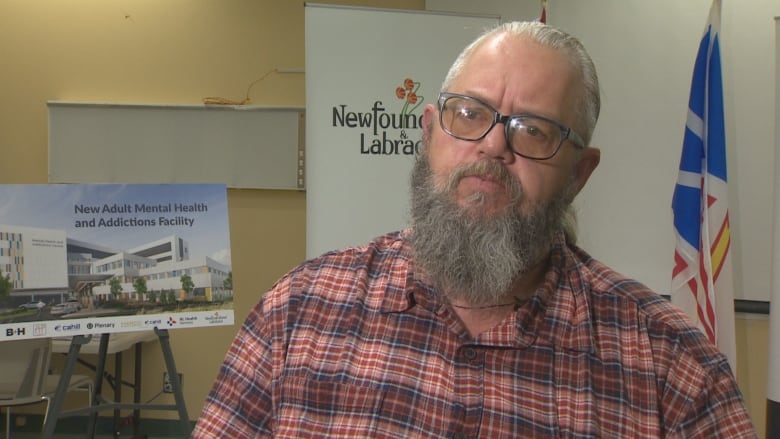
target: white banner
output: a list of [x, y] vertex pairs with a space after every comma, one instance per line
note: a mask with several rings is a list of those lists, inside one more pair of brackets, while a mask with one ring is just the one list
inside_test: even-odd
[[[768, 399], [767, 418], [770, 422], [775, 434], [780, 433], [780, 392], [780, 201], [778, 197], [780, 193], [780, 124], [775, 123], [775, 158], [774, 181], [774, 230], [773, 253], [772, 288], [770, 307], [770, 327], [768, 361], [767, 393]], [[780, 111], [780, 17], [775, 19], [777, 48], [776, 61], [776, 98], [775, 102], [776, 114]], [[767, 437], [777, 437], [768, 435], [771, 431], [767, 431]]]
[[307, 258], [330, 250], [363, 243], [378, 235], [405, 227], [408, 216], [408, 177], [421, 137], [421, 124], [424, 105], [434, 104], [446, 72], [461, 49], [486, 29], [499, 23], [498, 17], [416, 11], [371, 9], [307, 4], [305, 9], [306, 81]]

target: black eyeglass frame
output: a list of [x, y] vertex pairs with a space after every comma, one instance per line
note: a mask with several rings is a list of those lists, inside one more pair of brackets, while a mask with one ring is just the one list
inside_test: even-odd
[[[439, 122], [442, 130], [451, 136], [461, 140], [470, 141], [478, 141], [483, 139], [498, 123], [502, 123], [505, 127], [504, 131], [507, 147], [515, 154], [522, 157], [533, 160], [547, 160], [555, 156], [560, 149], [563, 143], [568, 140], [575, 146], [581, 149], [585, 148], [584, 140], [575, 132], [570, 128], [557, 121], [531, 113], [523, 113], [507, 115], [502, 114], [489, 104], [476, 97], [462, 94], [446, 92], [441, 92], [438, 97]], [[548, 156], [542, 157], [529, 156], [519, 152], [513, 148], [510, 139], [509, 133], [511, 121], [516, 118], [529, 118], [541, 120], [551, 123], [560, 129], [561, 139], [559, 143]], [[474, 101], [484, 106], [493, 112], [493, 121], [483, 134], [476, 138], [467, 138], [455, 134], [445, 127], [442, 110], [446, 101], [451, 98], [460, 98]]]

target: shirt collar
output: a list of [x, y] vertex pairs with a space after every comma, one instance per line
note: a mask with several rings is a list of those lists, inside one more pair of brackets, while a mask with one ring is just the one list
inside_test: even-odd
[[[527, 303], [517, 309], [515, 317], [517, 333], [516, 343], [520, 346], [529, 346], [535, 343], [583, 352], [592, 352], [594, 348], [588, 300], [589, 282], [587, 271], [566, 242], [564, 235], [560, 233], [555, 239], [550, 253], [550, 263], [542, 284]], [[398, 286], [405, 294], [385, 294], [381, 307], [382, 312], [404, 312], [416, 306], [421, 306], [434, 312], [444, 304], [432, 287], [421, 276], [415, 266], [410, 242], [408, 238], [410, 230], [406, 229], [400, 235], [402, 242], [399, 251], [400, 259], [409, 261]]]
[[[392, 282], [398, 291], [403, 291], [403, 294], [391, 293], [389, 291], [385, 294], [380, 308], [382, 312], [404, 312], [417, 305], [419, 301], [415, 294], [416, 287], [420, 282], [415, 275], [413, 252], [409, 241], [410, 229], [405, 229], [399, 233], [400, 243], [398, 250], [398, 257], [394, 259], [402, 265], [392, 267], [398, 271], [397, 281]], [[423, 288], [427, 285], [421, 284]]]
[[561, 232], [556, 238], [551, 250], [549, 267], [542, 284], [528, 302], [518, 309], [516, 318], [519, 344], [537, 343], [582, 352], [592, 352], [594, 348], [590, 315], [590, 307], [588, 302], [589, 280], [584, 265], [576, 258]]

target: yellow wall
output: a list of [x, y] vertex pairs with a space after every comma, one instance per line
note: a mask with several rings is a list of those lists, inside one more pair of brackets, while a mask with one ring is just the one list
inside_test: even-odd
[[[204, 96], [217, 96], [237, 100], [243, 99], [249, 84], [273, 68], [304, 68], [304, 2], [287, 0], [33, 0], [2, 0], [0, 8], [0, 183], [47, 183], [47, 100], [141, 103], [199, 104]], [[305, 257], [305, 194], [297, 191], [230, 190], [228, 194], [234, 276], [236, 321], [241, 322], [259, 297], [277, 278]], [[184, 376], [184, 389], [190, 418], [196, 418], [222, 359], [237, 327], [172, 330], [171, 341], [178, 369]], [[737, 319], [740, 363], [738, 378], [758, 427], [763, 430], [766, 392], [766, 354], [768, 327], [767, 320]], [[305, 106], [303, 74], [271, 75], [253, 87], [251, 97], [254, 104]], [[144, 401], [154, 397], [162, 386], [163, 361], [157, 342], [144, 345]], [[331, 3], [414, 9], [424, 9], [425, 0], [344, 0]], [[143, 416], [174, 418], [174, 412], [146, 412]], [[131, 355], [125, 356], [125, 372], [132, 372]], [[156, 402], [172, 402], [170, 395], [161, 395]]]
[[738, 315], [735, 322], [736, 330], [737, 356], [737, 381], [745, 397], [748, 409], [759, 433], [759, 437], [764, 437], [766, 421], [767, 378], [768, 370], [769, 320], [764, 316]]
[[[304, 68], [304, 2], [287, 0], [71, 0], [2, 0], [0, 8], [0, 183], [47, 183], [47, 100], [137, 103], [200, 104], [203, 97], [214, 96], [242, 100], [250, 84], [273, 68]], [[305, 193], [296, 191], [232, 190], [228, 192], [236, 320], [241, 323], [261, 295], [276, 279], [305, 258]], [[171, 330], [171, 342], [178, 370], [183, 373], [184, 391], [190, 418], [197, 417], [237, 326]], [[272, 74], [252, 88], [252, 103], [265, 105], [305, 105], [303, 75], [297, 74]], [[161, 390], [164, 365], [158, 342], [143, 345], [143, 402], [152, 398]], [[319, 2], [424, 10], [424, 0], [350, 0]], [[144, 412], [147, 417], [176, 418], [176, 412]], [[132, 373], [132, 355], [124, 355], [125, 377]], [[154, 402], [173, 403], [171, 395], [163, 394]], [[61, 367], [61, 358], [55, 358], [54, 367]], [[83, 394], [70, 398], [83, 403]], [[125, 388], [126, 400], [133, 392]]]

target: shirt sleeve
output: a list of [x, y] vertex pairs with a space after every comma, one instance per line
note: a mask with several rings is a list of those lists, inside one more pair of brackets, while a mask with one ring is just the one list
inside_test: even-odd
[[[757, 438], [757, 434], [744, 403], [743, 397], [728, 364], [727, 358], [712, 348], [707, 355], [700, 355], [700, 351], [705, 351], [708, 346], [701, 348], [677, 349], [666, 378], [665, 387], [661, 393], [664, 417], [665, 438], [700, 438], [705, 439], [730, 438]], [[694, 343], [701, 347], [704, 343]]]
[[265, 301], [261, 300], [259, 304], [252, 310], [234, 339], [229, 349], [194, 429], [191, 438], [228, 438], [235, 439], [271, 437], [273, 417], [271, 391], [272, 370], [271, 363], [271, 340], [263, 313]]

